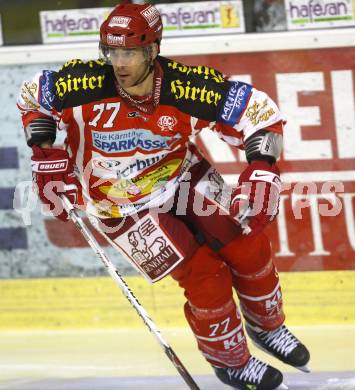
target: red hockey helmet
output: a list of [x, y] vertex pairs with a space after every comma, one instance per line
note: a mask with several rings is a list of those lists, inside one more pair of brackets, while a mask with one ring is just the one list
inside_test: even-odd
[[162, 36], [162, 20], [159, 11], [153, 6], [149, 4], [136, 4], [124, 3], [115, 7], [106, 20], [100, 27], [100, 44], [101, 48], [117, 48], [122, 47], [126, 48], [139, 47], [145, 47], [155, 42], [160, 43]]

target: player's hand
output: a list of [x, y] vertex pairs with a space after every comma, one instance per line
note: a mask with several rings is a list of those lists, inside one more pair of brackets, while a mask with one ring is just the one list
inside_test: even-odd
[[59, 195], [64, 194], [67, 196], [71, 203], [75, 204], [78, 190], [80, 185], [74, 173], [73, 166], [69, 158], [67, 151], [61, 149], [49, 148], [43, 148], [36, 146], [32, 146], [33, 155], [31, 159], [32, 163], [32, 175], [37, 193], [42, 202], [47, 205], [54, 216], [67, 222], [68, 216], [62, 205]]
[[230, 210], [230, 214], [239, 222], [243, 229], [243, 234], [247, 234], [251, 236], [255, 235], [262, 231], [268, 223], [272, 222], [278, 213], [281, 186], [280, 173], [275, 163], [271, 165], [264, 161], [253, 161], [241, 174], [238, 181], [238, 187], [232, 193]]

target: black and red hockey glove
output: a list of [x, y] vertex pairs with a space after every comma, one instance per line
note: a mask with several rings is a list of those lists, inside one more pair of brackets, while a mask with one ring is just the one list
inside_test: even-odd
[[230, 214], [239, 222], [243, 229], [243, 233], [252, 236], [261, 232], [267, 224], [274, 220], [278, 212], [281, 187], [280, 172], [275, 164], [270, 164], [264, 161], [253, 161], [241, 174], [238, 181], [238, 187], [232, 193], [230, 210]]
[[61, 149], [43, 148], [36, 146], [32, 147], [33, 154], [31, 161], [33, 182], [38, 195], [41, 200], [49, 209], [53, 215], [63, 221], [67, 221], [68, 217], [67, 213], [63, 208], [59, 194], [65, 194], [72, 203], [75, 204], [80, 183], [75, 176], [73, 166], [68, 155], [67, 151]]

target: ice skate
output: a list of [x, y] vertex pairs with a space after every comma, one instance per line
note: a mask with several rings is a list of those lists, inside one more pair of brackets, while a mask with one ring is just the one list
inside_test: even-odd
[[251, 356], [247, 363], [243, 367], [237, 368], [224, 368], [212, 366], [217, 377], [224, 383], [235, 389], [244, 390], [267, 390], [282, 389], [286, 390], [288, 388], [283, 383], [283, 376], [280, 371]]
[[279, 359], [283, 362], [305, 372], [310, 372], [310, 369], [306, 366], [310, 358], [309, 350], [295, 337], [285, 325], [282, 325], [274, 331], [264, 331], [257, 326], [253, 326], [247, 323], [246, 328], [247, 333], [257, 347]]

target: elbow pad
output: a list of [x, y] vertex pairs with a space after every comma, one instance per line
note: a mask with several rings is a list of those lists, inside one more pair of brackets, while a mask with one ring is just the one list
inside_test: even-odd
[[266, 131], [268, 130], [260, 130], [250, 136], [244, 143], [246, 155], [246, 158], [249, 163], [254, 160], [260, 160], [269, 162], [271, 164], [275, 163], [279, 157], [281, 153], [282, 147], [282, 135], [277, 133]]
[[27, 145], [31, 147], [34, 145], [39, 145], [47, 141], [55, 142], [56, 136], [56, 123], [53, 119], [49, 118], [36, 118], [29, 123], [25, 128], [25, 133], [26, 137]]

